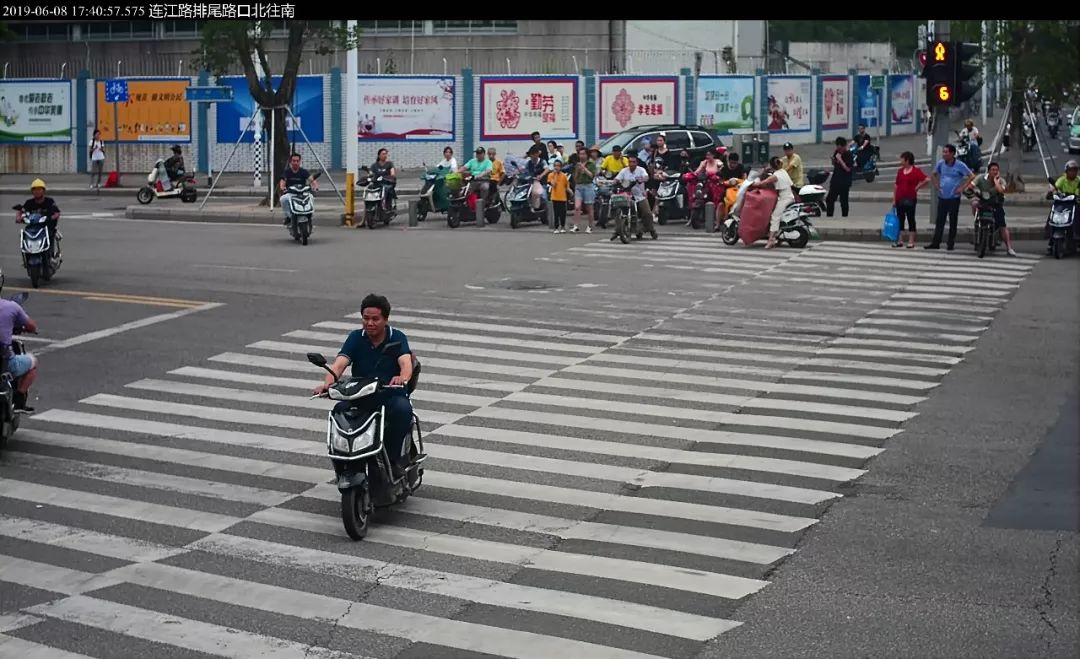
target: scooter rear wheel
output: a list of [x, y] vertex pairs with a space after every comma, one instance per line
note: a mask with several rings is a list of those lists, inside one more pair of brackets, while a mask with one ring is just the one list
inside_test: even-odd
[[791, 246], [799, 249], [803, 248], [808, 244], [810, 237], [809, 231], [804, 227], [797, 227], [796, 230], [799, 235], [794, 239], [787, 241]]

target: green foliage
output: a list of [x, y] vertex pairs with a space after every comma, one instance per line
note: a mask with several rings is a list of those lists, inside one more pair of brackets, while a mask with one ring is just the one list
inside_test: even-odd
[[0, 21], [0, 41], [8, 42], [14, 40], [15, 34], [8, 26], [5, 22]]
[[[261, 21], [208, 21], [201, 30], [199, 48], [193, 52], [195, 63], [215, 76], [223, 75], [240, 66], [246, 79], [252, 97], [264, 110], [264, 126], [274, 126], [274, 152], [270, 161], [273, 173], [283, 171], [291, 149], [286, 128], [285, 107], [292, 102], [302, 56], [307, 48], [323, 55], [358, 47], [361, 31], [327, 26], [316, 27], [307, 21], [288, 21], [286, 55], [280, 71], [273, 71], [267, 54], [272, 28], [281, 22]], [[273, 88], [271, 81], [275, 75], [280, 75], [281, 81], [277, 89]], [[253, 58], [259, 61], [264, 77], [260, 80]]]
[[[1064, 100], [1074, 96], [1080, 69], [1080, 20], [1040, 21], [1006, 20], [989, 22], [993, 28], [990, 35], [988, 55], [995, 60], [1000, 56], [1007, 56], [1014, 89], [1020, 90], [1032, 85], [1038, 89], [1041, 97]], [[952, 21], [950, 39], [977, 43], [981, 41], [981, 21]]]

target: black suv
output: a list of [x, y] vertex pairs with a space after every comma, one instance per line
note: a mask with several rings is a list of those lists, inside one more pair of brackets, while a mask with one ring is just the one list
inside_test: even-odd
[[664, 135], [668, 149], [678, 152], [685, 149], [689, 152], [692, 164], [696, 167], [709, 149], [716, 149], [722, 154], [725, 149], [720, 139], [713, 131], [697, 125], [654, 124], [636, 126], [623, 131], [603, 141], [600, 145], [601, 154], [605, 156], [611, 153], [612, 148], [617, 145], [622, 147], [624, 153], [628, 151], [640, 151], [646, 138], [654, 145], [658, 136]]

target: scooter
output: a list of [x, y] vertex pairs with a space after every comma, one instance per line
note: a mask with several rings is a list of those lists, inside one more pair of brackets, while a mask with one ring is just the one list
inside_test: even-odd
[[860, 168], [858, 165], [858, 155], [859, 147], [858, 143], [852, 141], [849, 149], [856, 165], [852, 174], [862, 176], [867, 183], [872, 183], [879, 172], [876, 164], [877, 160], [880, 156], [880, 147], [876, 145], [871, 145], [866, 162]]
[[[12, 377], [9, 370], [6, 357], [3, 352], [0, 352], [0, 454], [19, 426], [21, 414], [16, 411], [14, 405], [14, 397], [18, 387], [19, 379]], [[10, 345], [11, 351], [13, 355], [25, 354], [24, 344], [13, 336]], [[29, 297], [29, 293], [21, 292], [8, 299], [22, 306]], [[23, 328], [17, 326], [13, 331], [13, 335], [22, 334]], [[2, 287], [3, 276], [0, 272], [0, 287]], [[0, 351], [4, 349], [0, 346]]]
[[[295, 184], [287, 187], [286, 193], [290, 195], [289, 201], [291, 220], [287, 226], [290, 234], [296, 242], [307, 245], [313, 229], [314, 195], [310, 186], [306, 182], [302, 184]], [[323, 172], [319, 171], [312, 175], [312, 179], [318, 179]]]
[[958, 138], [956, 154], [957, 159], [967, 165], [972, 172], [978, 172], [980, 168], [981, 158], [977, 154], [977, 149], [973, 149], [970, 138], [957, 130]]
[[707, 220], [706, 215], [706, 205], [711, 198], [719, 199], [719, 203], [723, 203], [723, 184], [717, 176], [709, 176], [704, 173], [687, 172], [682, 177], [684, 181], [691, 190], [689, 216], [692, 229], [700, 229], [705, 226]]
[[370, 229], [375, 229], [378, 224], [389, 225], [396, 215], [396, 195], [388, 194], [394, 189], [394, 183], [382, 175], [374, 177], [366, 175], [357, 181], [357, 185], [364, 188], [363, 196], [365, 209], [364, 217], [366, 226]]
[[1060, 125], [1060, 116], [1058, 110], [1051, 110], [1046, 113], [1045, 117], [1048, 133], [1051, 139], [1057, 139]]
[[[338, 378], [335, 374], [335, 382], [326, 393], [317, 396], [350, 403], [345, 411], [335, 413], [332, 409], [328, 414], [326, 447], [336, 475], [336, 484], [341, 496], [341, 516], [347, 534], [354, 540], [361, 540], [367, 535], [373, 510], [403, 502], [421, 486], [424, 470], [421, 464], [426, 460], [419, 418], [414, 414], [409, 433], [405, 440], [409, 442], [409, 461], [402, 473], [396, 475], [383, 439], [386, 422], [385, 406], [377, 403], [377, 394], [391, 387], [376, 379], [358, 378]], [[411, 395], [417, 385], [421, 364], [413, 357], [413, 376], [405, 386], [406, 394]], [[307, 361], [333, 374], [324, 356], [318, 353], [307, 353]]]
[[519, 174], [515, 180], [506, 196], [509, 205], [510, 221], [511, 227], [515, 229], [525, 222], [536, 221], [544, 225], [548, 224], [547, 212], [549, 203], [548, 199], [550, 193], [541, 199], [540, 209], [533, 209], [529, 199], [532, 183], [536, 178], [528, 174]]
[[[1059, 191], [1053, 191], [1046, 196], [1053, 201], [1047, 220], [1047, 230], [1050, 236], [1050, 244], [1048, 251], [1057, 259], [1075, 254], [1077, 250], [1075, 235], [1076, 195], [1067, 195]], [[1049, 179], [1052, 183], [1054, 179]]]
[[637, 208], [637, 204], [632, 197], [631, 191], [636, 182], [631, 181], [616, 182], [617, 188], [610, 197], [610, 212], [615, 224], [615, 234], [623, 244], [629, 244], [631, 234], [639, 240], [644, 236]]
[[976, 193], [969, 189], [964, 195], [975, 200], [973, 205], [974, 217], [974, 248], [979, 258], [984, 258], [987, 252], [995, 250], [997, 245], [997, 231], [995, 227], [994, 207], [990, 202], [990, 192], [982, 191]]
[[[38, 213], [24, 214], [23, 219], [24, 226], [21, 236], [21, 249], [23, 264], [34, 288], [38, 288], [41, 281], [49, 281], [59, 269], [62, 263], [62, 257], [59, 245], [63, 237], [57, 228], [55, 232], [56, 244], [54, 248], [47, 225], [48, 217]], [[22, 205], [16, 205], [12, 208], [17, 211], [23, 211]]]
[[[782, 215], [777, 240], [778, 245], [786, 242], [796, 249], [806, 247], [811, 237], [816, 237], [817, 232], [810, 221], [809, 217], [820, 217], [826, 191], [820, 185], [808, 184], [799, 190], [796, 201], [786, 207]], [[752, 171], [740, 186], [736, 203], [724, 225], [721, 238], [726, 245], [735, 245], [739, 239], [739, 216], [744, 196], [752, 183], [760, 178], [760, 172]]]
[[611, 215], [611, 198], [615, 190], [615, 183], [613, 175], [604, 175], [595, 177], [596, 193], [594, 207], [594, 215], [598, 227], [605, 230], [607, 223]]
[[449, 170], [443, 167], [429, 168], [424, 164], [426, 170], [425, 174], [420, 177], [423, 182], [417, 205], [417, 220], [423, 222], [429, 213], [445, 213], [449, 206], [446, 179]]
[[142, 204], [149, 204], [155, 199], [179, 198], [183, 203], [195, 203], [197, 195], [194, 175], [187, 174], [184, 170], [178, 170], [176, 182], [170, 179], [165, 167], [165, 159], [159, 158], [147, 176], [147, 183], [137, 191], [137, 200]]
[[[447, 223], [450, 228], [456, 228], [463, 223], [473, 223], [477, 222], [476, 211], [479, 193], [469, 193], [471, 177], [465, 176], [463, 180], [463, 184], [459, 191], [449, 198], [449, 205], [447, 209]], [[503, 203], [501, 197], [496, 193], [489, 193], [488, 198], [485, 202], [484, 213], [485, 220], [489, 224], [497, 223], [501, 217], [503, 209]], [[489, 181], [489, 186], [496, 186], [494, 182]]]

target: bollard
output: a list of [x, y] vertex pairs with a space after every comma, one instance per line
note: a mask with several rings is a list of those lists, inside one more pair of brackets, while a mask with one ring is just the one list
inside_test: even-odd
[[479, 195], [477, 200], [475, 212], [475, 224], [476, 228], [484, 228], [486, 221], [484, 217], [485, 205], [483, 195]]
[[408, 218], [408, 227], [418, 227], [418, 200], [410, 200], [407, 202]]
[[711, 200], [705, 203], [704, 223], [706, 232], [711, 233], [715, 232], [715, 217], [716, 209], [714, 204]]
[[351, 172], [346, 173], [345, 192], [345, 213], [343, 217], [343, 225], [347, 227], [353, 226], [355, 206], [355, 201], [354, 192], [355, 174]]
[[545, 212], [548, 223], [547, 225], [548, 229], [554, 230], [554, 220], [553, 205], [549, 197], [546, 203], [546, 207]]

